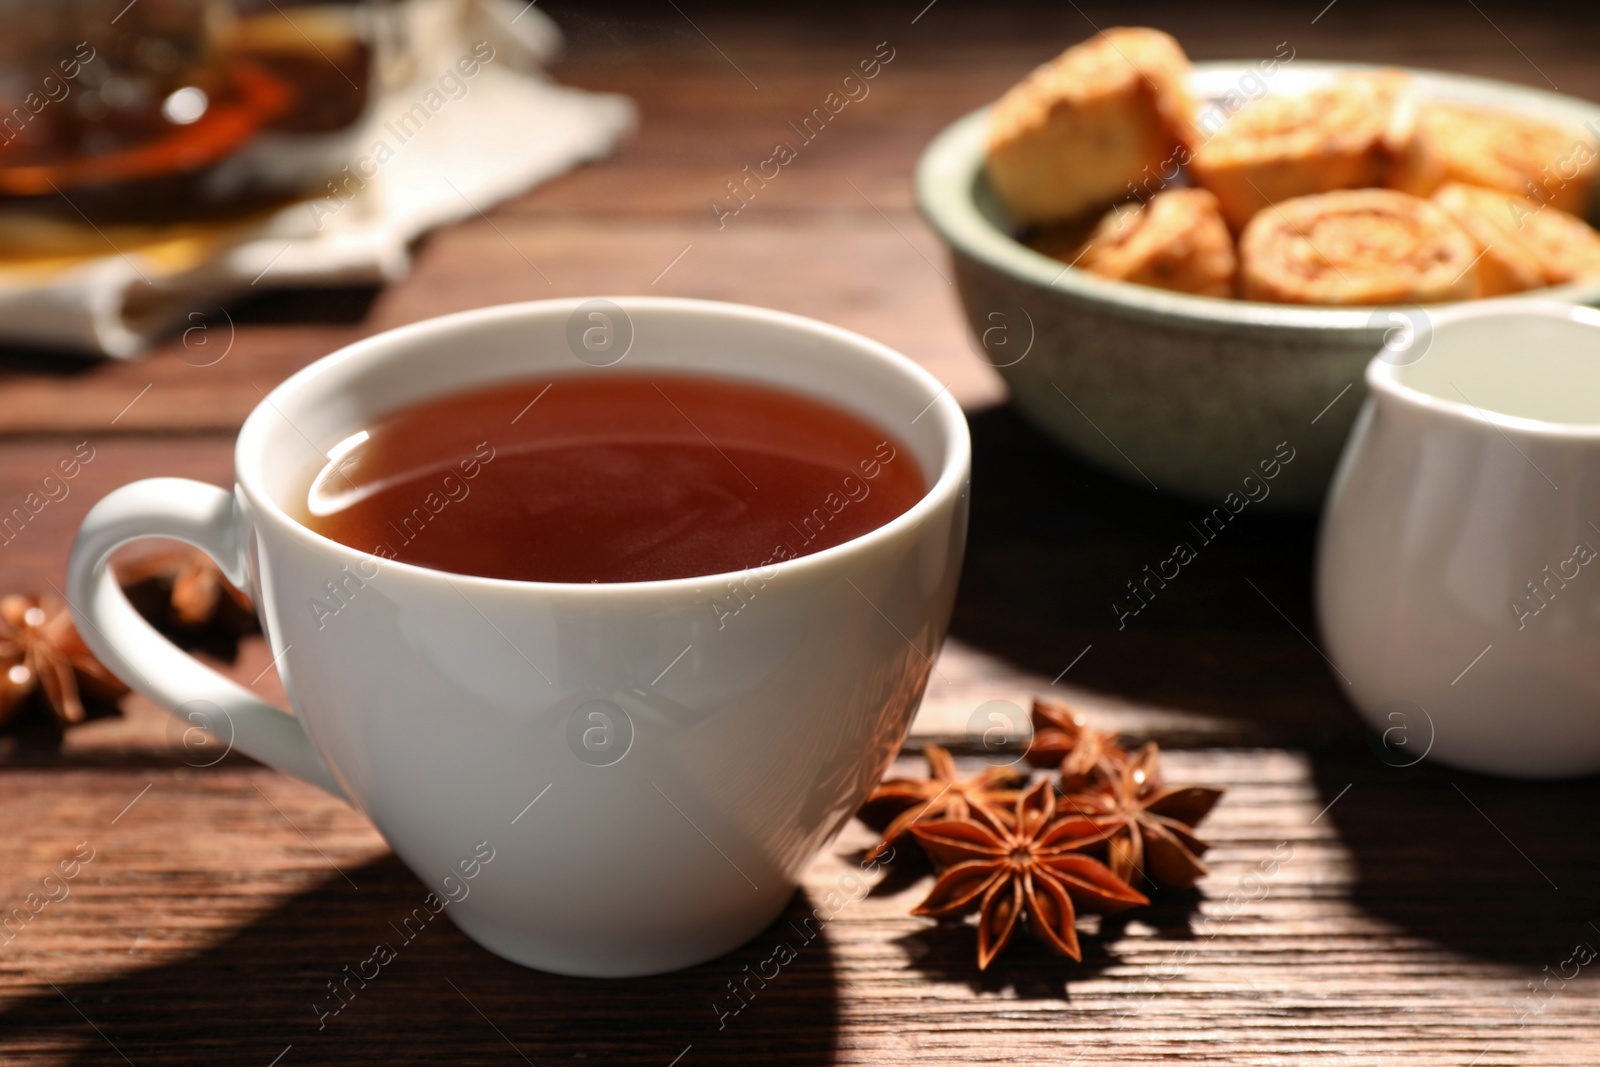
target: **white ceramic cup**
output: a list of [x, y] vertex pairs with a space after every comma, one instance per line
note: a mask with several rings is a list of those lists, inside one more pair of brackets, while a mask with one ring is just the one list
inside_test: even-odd
[[1321, 528], [1316, 581], [1318, 615], [1326, 652], [1346, 692], [1385, 742], [1383, 758], [1398, 765], [1430, 757], [1461, 768], [1516, 776], [1553, 777], [1600, 771], [1600, 415], [1600, 311], [1569, 305], [1530, 301], [1489, 301], [1426, 314], [1413, 310], [1414, 337], [1376, 357], [1365, 371], [1369, 392], [1330, 490]]
[[[345, 797], [370, 818], [402, 860], [441, 897], [452, 920], [483, 947], [524, 965], [579, 976], [630, 976], [681, 968], [725, 953], [758, 933], [782, 911], [809, 860], [849, 819], [901, 743], [947, 629], [965, 541], [971, 447], [963, 414], [940, 383], [905, 357], [856, 334], [785, 313], [704, 301], [620, 298], [610, 301], [553, 300], [464, 312], [366, 338], [311, 365], [276, 388], [245, 422], [236, 446], [234, 491], [182, 479], [154, 478], [117, 489], [89, 512], [72, 553], [67, 587], [81, 632], [94, 653], [140, 693], [202, 725], [248, 755]], [[310, 532], [285, 509], [326, 462], [326, 452], [377, 415], [425, 398], [507, 379], [657, 370], [749, 380], [824, 399], [856, 413], [903, 441], [930, 488], [917, 505], [884, 526], [833, 548], [739, 574], [602, 585], [535, 583], [456, 575], [377, 558]], [[106, 564], [116, 546], [151, 536], [182, 539], [207, 551], [233, 582], [252, 593], [294, 713], [293, 718], [176, 649], [132, 611]]]

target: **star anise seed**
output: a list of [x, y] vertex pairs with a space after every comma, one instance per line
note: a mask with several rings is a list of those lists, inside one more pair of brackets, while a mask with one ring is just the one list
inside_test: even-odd
[[1103, 864], [1081, 852], [1104, 838], [1094, 821], [1075, 815], [1057, 813], [1053, 784], [1042, 779], [1018, 798], [1008, 820], [991, 819], [981, 810], [972, 817], [911, 825], [910, 830], [934, 862], [944, 868], [926, 899], [912, 913], [939, 918], [979, 911], [978, 962], [981, 971], [1003, 950], [1024, 918], [1031, 932], [1053, 950], [1076, 960], [1082, 959], [1075, 927], [1077, 906], [1104, 913], [1148, 903], [1147, 898], [1120, 880]]
[[1197, 786], [1166, 788], [1161, 781], [1158, 748], [1152, 741], [1133, 755], [1121, 772], [1098, 788], [1065, 796], [1060, 806], [1091, 821], [1106, 836], [1109, 868], [1121, 879], [1135, 886], [1147, 878], [1156, 885], [1169, 888], [1188, 888], [1208, 872], [1200, 858], [1210, 846], [1194, 835], [1194, 829], [1223, 794], [1223, 790]]
[[63, 606], [34, 597], [12, 594], [0, 598], [0, 722], [8, 721], [35, 692], [41, 692], [56, 716], [68, 724], [84, 721], [86, 713], [82, 698], [83, 693], [115, 700], [129, 689], [94, 657], [75, 629], [69, 611]]
[[1126, 750], [1118, 744], [1116, 733], [1092, 728], [1082, 713], [1062, 702], [1035, 698], [1032, 708], [1033, 739], [1027, 754], [1028, 761], [1038, 767], [1060, 767], [1063, 791], [1071, 792], [1088, 785], [1116, 777], [1128, 758]]
[[160, 552], [139, 558], [118, 568], [119, 583], [127, 589], [147, 582], [159, 585], [165, 596], [164, 612], [172, 624], [189, 628], [200, 628], [221, 620], [244, 632], [254, 630], [255, 610], [249, 597], [226, 579], [217, 565], [208, 555], [193, 549], [184, 548], [168, 552]]
[[930, 779], [892, 779], [882, 782], [867, 798], [866, 805], [883, 804], [902, 808], [886, 828], [880, 841], [866, 856], [868, 863], [877, 860], [915, 823], [967, 818], [974, 809], [992, 810], [1004, 817], [1005, 808], [1014, 801], [1016, 787], [1025, 782], [1025, 775], [1011, 767], [991, 767], [968, 779], [958, 779], [954, 759], [939, 745], [927, 744], [923, 752], [930, 772]]

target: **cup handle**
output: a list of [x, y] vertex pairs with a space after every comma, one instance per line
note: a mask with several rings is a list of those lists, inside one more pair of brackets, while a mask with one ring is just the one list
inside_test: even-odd
[[244, 687], [195, 660], [158, 633], [127, 601], [109, 565], [109, 556], [119, 546], [144, 537], [169, 537], [195, 545], [214, 559], [230, 582], [248, 589], [247, 565], [240, 538], [240, 522], [233, 494], [215, 486], [182, 478], [151, 478], [120, 487], [98, 502], [86, 516], [72, 549], [67, 571], [67, 595], [81, 636], [100, 661], [135, 690], [176, 715], [184, 707], [185, 717], [250, 757], [339, 796], [344, 795], [298, 720], [264, 701]]

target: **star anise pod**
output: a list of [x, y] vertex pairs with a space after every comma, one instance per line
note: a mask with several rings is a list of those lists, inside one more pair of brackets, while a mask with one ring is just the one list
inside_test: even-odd
[[1086, 817], [1106, 835], [1109, 866], [1116, 876], [1135, 886], [1146, 879], [1163, 888], [1188, 888], [1208, 872], [1200, 858], [1210, 846], [1194, 835], [1194, 829], [1222, 795], [1224, 790], [1198, 786], [1164, 788], [1159, 771], [1159, 750], [1152, 741], [1133, 755], [1119, 773], [1100, 787], [1066, 796], [1061, 807]]
[[126, 693], [129, 689], [93, 656], [75, 629], [69, 612], [65, 607], [33, 597], [12, 594], [0, 598], [0, 723], [10, 719], [31, 695], [40, 691], [58, 718], [67, 723], [82, 722], [86, 716], [83, 693], [112, 700]]
[[1033, 738], [1027, 753], [1028, 762], [1040, 767], [1060, 767], [1062, 791], [1071, 792], [1097, 781], [1107, 781], [1119, 774], [1128, 757], [1126, 750], [1118, 744], [1116, 733], [1092, 728], [1082, 713], [1062, 702], [1035, 698], [1032, 708]]
[[911, 831], [927, 854], [944, 869], [927, 898], [912, 913], [940, 918], [978, 910], [978, 965], [984, 970], [1010, 940], [1023, 916], [1031, 932], [1053, 950], [1077, 960], [1082, 958], [1075, 928], [1077, 906], [1105, 913], [1148, 903], [1146, 897], [1126, 884], [1099, 861], [1081, 853], [1104, 838], [1093, 820], [1057, 812], [1053, 784], [1043, 779], [1017, 798], [1012, 816], [1007, 821], [991, 820], [980, 810], [975, 817], [912, 825]]
[[1024, 774], [1010, 767], [991, 767], [968, 779], [958, 779], [954, 758], [939, 745], [927, 744], [923, 752], [930, 772], [930, 779], [891, 779], [883, 782], [867, 797], [866, 806], [881, 804], [902, 808], [886, 828], [880, 841], [866, 856], [868, 862], [878, 860], [914, 823], [968, 818], [974, 808], [992, 809], [1001, 819], [1016, 796], [1015, 789], [1027, 780]]
[[212, 558], [197, 550], [185, 548], [144, 556], [118, 568], [119, 582], [142, 610], [155, 609], [157, 624], [193, 629], [219, 624], [237, 633], [252, 632], [256, 627], [255, 609], [249, 597], [229, 582]]

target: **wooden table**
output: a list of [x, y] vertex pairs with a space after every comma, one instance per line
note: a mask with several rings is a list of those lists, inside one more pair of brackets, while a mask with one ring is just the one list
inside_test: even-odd
[[[438, 923], [319, 1033], [311, 1003], [425, 894], [359, 814], [312, 789], [235, 756], [203, 768], [162, 714], [142, 701], [63, 736], [38, 726], [0, 738], [0, 911], [16, 908], [62, 858], [93, 852], [69, 890], [0, 943], [0, 1063], [640, 1063], [861, 1063], [1594, 1064], [1600, 1057], [1600, 972], [1569, 963], [1578, 944], [1600, 945], [1594, 783], [1512, 784], [1425, 765], [1393, 769], [1370, 751], [1310, 635], [1311, 521], [1246, 514], [1124, 631], [1107, 606], [1125, 579], [1159, 556], [1194, 508], [1099, 475], [1055, 450], [1005, 406], [999, 379], [970, 353], [939, 244], [913, 213], [908, 175], [919, 150], [940, 125], [987, 100], [1060, 47], [1128, 16], [1104, 4], [1015, 11], [950, 1], [792, 14], [705, 11], [686, 2], [657, 10], [551, 6], [572, 39], [561, 80], [634, 96], [643, 129], [621, 153], [421, 242], [412, 276], [385, 292], [263, 294], [137, 363], [76, 365], [18, 352], [7, 357], [0, 397], [0, 504], [22, 498], [57, 459], [88, 440], [96, 456], [70, 490], [0, 551], [0, 590], [43, 590], [60, 581], [71, 533], [97, 496], [133, 478], [163, 473], [229, 482], [231, 435], [265, 388], [347, 340], [444, 311], [546, 295], [653, 292], [740, 300], [810, 314], [877, 337], [928, 365], [969, 408], [976, 444], [972, 539], [952, 636], [911, 744], [964, 732], [978, 705], [1047, 691], [1076, 701], [1109, 726], [1165, 744], [1171, 776], [1229, 787], [1207, 827], [1212, 873], [1198, 893], [1099, 929], [1076, 966], [1024, 941], [983, 976], [973, 966], [974, 935], [908, 916], [927, 879], [904, 871], [842, 906], [821, 937], [738, 1014], [717, 1023], [727, 984], [788, 933], [785, 921], [741, 951], [679, 975], [625, 982], [575, 981], [515, 968]], [[1285, 40], [1299, 56], [1390, 61], [1481, 73], [1600, 99], [1592, 18], [1482, 3], [1368, 6], [1168, 6], [1137, 16], [1177, 33], [1196, 58], [1268, 56]], [[862, 100], [722, 229], [707, 204], [883, 40], [896, 56]], [[870, 835], [856, 823], [813, 866], [791, 918], [825, 901]], [[264, 647], [243, 645], [233, 675], [281, 700]], [[1260, 888], [1241, 879], [1275, 856], [1281, 862]]]

